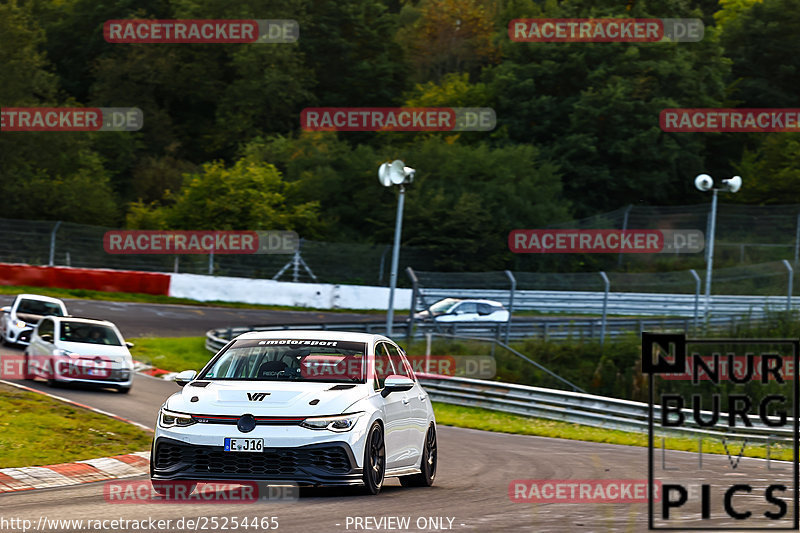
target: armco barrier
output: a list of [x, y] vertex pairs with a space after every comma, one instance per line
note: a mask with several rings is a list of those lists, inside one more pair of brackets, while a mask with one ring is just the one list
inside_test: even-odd
[[[599, 340], [602, 331], [601, 322], [598, 318], [512, 320], [508, 338], [514, 340], [533, 338], [556, 342], [567, 341]], [[261, 325], [217, 328], [206, 333], [206, 347], [215, 352], [232, 338], [250, 331], [315, 330], [344, 331], [385, 334], [386, 326], [384, 321], [368, 322], [287, 324], [279, 325]], [[397, 339], [423, 339], [427, 333], [440, 333], [468, 337], [481, 337], [487, 339], [504, 339], [508, 323], [485, 324], [477, 323], [442, 323], [437, 327], [429, 323], [415, 322], [409, 338], [407, 322], [396, 322], [393, 326], [393, 336]], [[644, 331], [675, 332], [694, 333], [694, 322], [687, 318], [652, 318], [622, 319], [612, 318], [607, 321], [605, 333], [607, 339], [631, 334], [639, 335]], [[709, 319], [709, 330], [729, 331], [739, 324], [753, 325], [768, 319], [764, 317], [749, 317], [722, 316]]]
[[[648, 404], [588, 394], [466, 378], [431, 379], [430, 375], [420, 375], [420, 380], [432, 401], [460, 405], [467, 405], [521, 415], [645, 434], [648, 430]], [[765, 426], [760, 420], [752, 420], [753, 427], [738, 427], [729, 432], [712, 431], [699, 427], [694, 420], [691, 409], [683, 409], [687, 426], [670, 428], [670, 432], [681, 436], [696, 437], [713, 437], [746, 438], [750, 441], [769, 442], [775, 443], [793, 439], [793, 428]], [[654, 417], [661, 417], [660, 406], [654, 406]], [[701, 411], [705, 418], [709, 418], [711, 412]]]
[[24, 264], [0, 263], [0, 284], [5, 285], [26, 286], [92, 290], [112, 292], [142, 293], [160, 295], [168, 295], [170, 286], [170, 275], [161, 273], [99, 269], [89, 269], [65, 267], [36, 266]]

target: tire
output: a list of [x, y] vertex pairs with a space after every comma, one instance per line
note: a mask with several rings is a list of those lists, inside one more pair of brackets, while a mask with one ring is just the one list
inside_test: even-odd
[[367, 494], [375, 495], [379, 493], [382, 487], [384, 479], [386, 460], [385, 445], [383, 431], [381, 424], [376, 421], [372, 426], [367, 435], [365, 446], [364, 458], [362, 479], [364, 483], [364, 489]]
[[117, 387], [116, 390], [120, 393], [124, 394], [128, 394], [130, 392], [131, 388], [130, 386], [126, 387]]
[[[168, 501], [180, 501], [180, 499], [190, 496], [194, 491], [197, 485], [197, 482], [185, 481], [151, 481], [153, 489], [159, 496], [168, 498]], [[176, 487], [186, 487], [180, 490], [180, 498], [176, 498]]]
[[416, 487], [429, 486], [433, 485], [437, 469], [438, 455], [438, 451], [435, 427], [431, 425], [426, 435], [420, 467], [421, 473], [408, 476], [402, 476], [399, 478], [402, 486], [407, 487]]

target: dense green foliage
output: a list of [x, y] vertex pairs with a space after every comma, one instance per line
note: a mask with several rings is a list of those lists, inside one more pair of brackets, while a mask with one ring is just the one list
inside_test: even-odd
[[[408, 192], [403, 244], [429, 248], [441, 270], [494, 270], [510, 267], [506, 237], [513, 228], [533, 228], [611, 210], [629, 204], [688, 204], [700, 199], [689, 194], [693, 175], [705, 170], [713, 175], [748, 174], [748, 189], [736, 200], [757, 203], [799, 203], [797, 137], [790, 134], [698, 134], [661, 132], [658, 113], [669, 107], [798, 107], [800, 0], [535, 1], [531, 0], [243, 0], [164, 0], [95, 2], [91, 0], [10, 0], [0, 2], [0, 106], [139, 107], [145, 115], [142, 131], [119, 133], [4, 133], [0, 138], [0, 207], [4, 217], [59, 220], [136, 228], [223, 229], [294, 229], [307, 238], [346, 242], [387, 243], [392, 233], [396, 191], [379, 186], [375, 171], [381, 162], [399, 157], [419, 170]], [[497, 129], [487, 133], [311, 133], [300, 130], [300, 112], [307, 107], [490, 106], [497, 112]], [[698, 43], [521, 43], [508, 40], [508, 21], [528, 17], [701, 17], [706, 23], [705, 39]], [[103, 39], [103, 22], [123, 18], [296, 19], [301, 29], [298, 43], [265, 45], [109, 44]], [[591, 265], [575, 261], [562, 269], [591, 269]]]

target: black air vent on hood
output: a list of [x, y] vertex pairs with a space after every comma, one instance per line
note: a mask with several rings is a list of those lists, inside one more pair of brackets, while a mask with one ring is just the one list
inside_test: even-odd
[[326, 390], [329, 391], [347, 390], [355, 387], [355, 385], [349, 384], [338, 384]]
[[194, 381], [189, 383], [190, 386], [199, 387], [205, 387], [211, 383], [208, 381]]

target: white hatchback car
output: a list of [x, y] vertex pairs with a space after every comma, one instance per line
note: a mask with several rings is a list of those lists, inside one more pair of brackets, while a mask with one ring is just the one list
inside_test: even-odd
[[430, 313], [426, 310], [416, 313], [415, 319], [425, 321], [430, 319], [431, 312], [436, 322], [508, 322], [510, 315], [501, 303], [493, 300], [446, 298], [435, 303], [430, 306]]
[[0, 338], [4, 344], [11, 344], [15, 343], [25, 345], [29, 343], [32, 331], [43, 316], [67, 316], [67, 310], [63, 301], [52, 297], [30, 294], [19, 294], [10, 306], [1, 307], [2, 316], [0, 320]]
[[189, 483], [188, 494], [198, 481], [240, 480], [293, 482], [302, 485], [363, 485], [367, 493], [378, 494], [386, 477], [399, 477], [403, 486], [428, 486], [433, 484], [437, 465], [436, 425], [430, 399], [417, 380], [403, 351], [386, 336], [359, 333], [298, 330], [294, 331], [252, 332], [239, 336], [221, 349], [200, 372], [184, 371], [175, 378], [184, 389], [168, 398], [159, 412], [151, 454], [151, 477], [155, 490], [166, 494], [177, 481]]
[[32, 335], [30, 344], [25, 350], [25, 364], [28, 379], [39, 377], [47, 379], [50, 385], [64, 382], [85, 384], [107, 388], [114, 388], [123, 393], [129, 392], [133, 382], [133, 362], [129, 349], [133, 344], [125, 341], [116, 326], [108, 321], [68, 316], [64, 317], [45, 317], [38, 324]]

